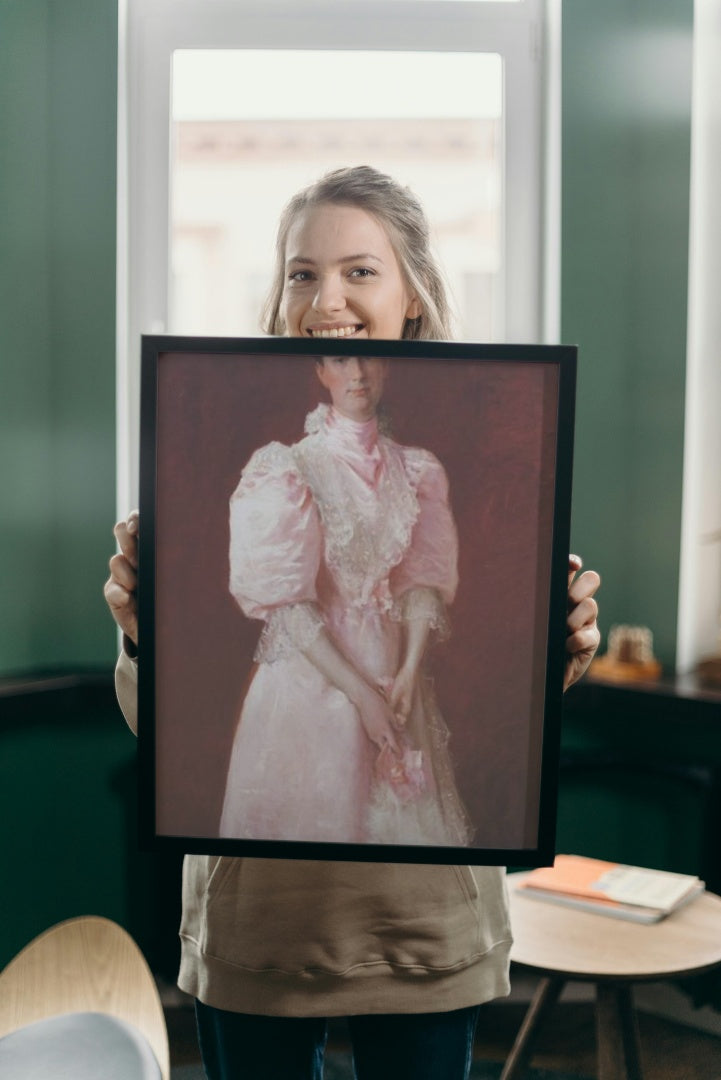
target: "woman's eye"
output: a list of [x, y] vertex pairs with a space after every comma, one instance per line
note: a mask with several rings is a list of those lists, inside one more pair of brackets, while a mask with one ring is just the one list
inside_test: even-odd
[[311, 280], [311, 273], [307, 270], [300, 270], [289, 273], [289, 281], [300, 283], [304, 283]]
[[371, 269], [367, 267], [357, 267], [350, 271], [350, 276], [357, 278], [366, 278], [374, 276], [375, 272]]

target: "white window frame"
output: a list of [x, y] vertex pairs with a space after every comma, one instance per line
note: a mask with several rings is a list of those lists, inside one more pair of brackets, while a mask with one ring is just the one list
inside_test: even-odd
[[164, 333], [167, 326], [169, 265], [170, 97], [172, 54], [177, 49], [335, 49], [498, 52], [504, 59], [505, 173], [504, 223], [506, 312], [504, 341], [557, 341], [559, 318], [560, 242], [560, 44], [560, 0], [473, 0], [366, 0], [362, 3], [336, 0], [119, 0], [117, 410], [118, 514], [123, 515], [137, 502], [139, 426], [139, 346], [141, 333]]

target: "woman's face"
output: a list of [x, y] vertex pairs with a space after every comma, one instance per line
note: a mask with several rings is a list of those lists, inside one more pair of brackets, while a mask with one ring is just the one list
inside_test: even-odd
[[381, 399], [387, 370], [387, 361], [379, 358], [337, 357], [325, 357], [316, 364], [317, 373], [321, 383], [329, 391], [334, 408], [345, 417], [360, 422], [369, 420], [375, 415], [377, 407]]
[[309, 209], [299, 216], [288, 232], [286, 247], [285, 280], [281, 309], [288, 336], [400, 339], [406, 318], [414, 318], [421, 314], [420, 304], [407, 285], [386, 230], [376, 218], [359, 207], [326, 203]]

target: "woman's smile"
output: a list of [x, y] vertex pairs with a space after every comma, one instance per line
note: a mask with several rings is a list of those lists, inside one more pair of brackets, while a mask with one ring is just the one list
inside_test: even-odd
[[364, 328], [363, 324], [357, 323], [338, 326], [311, 326], [307, 328], [307, 333], [311, 336], [317, 338], [341, 338], [355, 336]]

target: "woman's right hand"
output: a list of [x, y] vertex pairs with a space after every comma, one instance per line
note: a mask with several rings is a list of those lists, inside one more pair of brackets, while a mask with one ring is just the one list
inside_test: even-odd
[[388, 744], [395, 754], [400, 752], [394, 728], [393, 712], [389, 702], [382, 692], [371, 685], [338, 648], [326, 630], [322, 629], [313, 639], [302, 648], [303, 654], [333, 686], [342, 691], [355, 708], [368, 738], [381, 749]]
[[125, 635], [137, 646], [138, 639], [137, 586], [139, 515], [135, 509], [129, 515], [127, 519], [116, 524], [113, 531], [120, 549], [109, 561], [110, 575], [104, 586], [104, 596], [115, 621]]
[[392, 707], [382, 694], [375, 690], [371, 686], [367, 686], [360, 697], [354, 703], [359, 713], [363, 727], [369, 739], [381, 750], [387, 745], [398, 755], [400, 751], [394, 726], [394, 717]]

